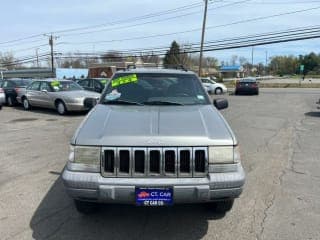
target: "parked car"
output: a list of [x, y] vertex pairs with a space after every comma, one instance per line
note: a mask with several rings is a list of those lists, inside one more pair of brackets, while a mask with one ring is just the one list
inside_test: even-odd
[[32, 81], [31, 79], [5, 79], [7, 80], [3, 80], [2, 84], [0, 86], [3, 90], [5, 94], [5, 103], [9, 106], [13, 106], [18, 103], [17, 102], [16, 97], [18, 96], [19, 92], [23, 91]]
[[69, 111], [83, 111], [88, 110], [84, 105], [84, 100], [87, 98], [99, 98], [100, 94], [84, 90], [81, 86], [74, 82], [69, 80], [57, 81], [59, 80], [37, 80], [27, 87], [25, 91], [18, 96], [17, 99], [20, 103], [22, 103], [25, 110], [29, 110], [32, 106], [37, 107], [41, 107], [45, 108], [56, 109], [59, 114], [62, 115]]
[[[229, 107], [226, 99], [216, 99], [212, 102], [195, 73], [185, 70], [153, 69], [137, 69], [116, 72], [112, 79], [108, 84], [98, 103], [81, 124], [71, 141], [71, 145], [69, 159], [63, 172], [62, 177], [67, 192], [74, 200], [77, 210], [85, 214], [96, 209], [98, 203], [117, 203], [134, 204], [140, 206], [162, 206], [183, 203], [199, 203], [212, 202], [216, 210], [224, 212], [231, 210], [235, 198], [241, 194], [245, 179], [245, 174], [241, 163], [238, 142], [234, 134], [224, 118], [217, 110]], [[95, 101], [89, 101], [87, 107], [93, 107]]]
[[[0, 87], [0, 111], [2, 108], [3, 104], [5, 104], [5, 95], [4, 90]], [[0, 82], [0, 86], [1, 86], [1, 80]]]
[[237, 81], [235, 89], [235, 95], [242, 94], [251, 94], [258, 95], [259, 93], [259, 88], [258, 83], [256, 79], [257, 78], [245, 78], [238, 81]]
[[3, 83], [3, 79], [0, 79], [0, 111], [2, 108], [2, 106], [5, 102], [5, 96], [4, 91], [1, 87]]
[[76, 82], [86, 90], [91, 91], [92, 91], [100, 93], [104, 90], [106, 83], [110, 80], [108, 79], [81, 79]]
[[204, 86], [209, 94], [215, 94], [219, 95], [220, 94], [227, 93], [227, 88], [224, 84], [218, 83], [209, 78], [201, 78], [201, 81]]

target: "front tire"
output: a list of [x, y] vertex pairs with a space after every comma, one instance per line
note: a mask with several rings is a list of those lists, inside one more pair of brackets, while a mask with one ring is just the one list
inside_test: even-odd
[[233, 206], [234, 202], [234, 199], [227, 199], [229, 200], [224, 200], [218, 201], [214, 203], [212, 204], [214, 204], [214, 208], [215, 212], [220, 213], [225, 213], [231, 210]]
[[215, 89], [215, 94], [217, 95], [221, 95], [223, 92], [222, 88], [219, 87]]
[[14, 106], [14, 102], [15, 104], [13, 97], [11, 96], [10, 95], [7, 99], [7, 105], [11, 107]]
[[97, 212], [98, 208], [98, 204], [93, 202], [87, 202], [78, 200], [74, 200], [74, 203], [76, 208], [78, 212], [85, 215], [92, 214], [96, 212]]
[[66, 106], [65, 105], [62, 101], [58, 101], [56, 104], [56, 108], [59, 115], [65, 115], [67, 112]]
[[31, 106], [27, 98], [23, 98], [22, 102], [23, 104], [23, 108], [26, 110], [30, 110], [31, 108]]

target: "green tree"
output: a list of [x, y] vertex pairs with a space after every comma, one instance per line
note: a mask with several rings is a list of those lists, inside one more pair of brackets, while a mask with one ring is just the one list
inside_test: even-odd
[[181, 53], [182, 55], [179, 44], [175, 41], [173, 41], [170, 48], [166, 53], [165, 58], [164, 56], [163, 63], [166, 65], [172, 65], [179, 64], [183, 64], [183, 62], [181, 60]]
[[311, 53], [304, 56], [300, 55], [299, 58], [299, 63], [300, 65], [304, 65], [304, 70], [303, 74], [305, 75], [309, 73], [318, 74], [320, 73], [319, 71], [320, 69], [320, 54], [318, 54], [318, 55], [312, 52]]

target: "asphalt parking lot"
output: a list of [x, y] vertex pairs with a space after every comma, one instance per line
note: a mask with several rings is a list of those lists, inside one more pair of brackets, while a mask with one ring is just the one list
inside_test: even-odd
[[69, 141], [80, 122], [84, 118], [84, 114], [74, 114], [62, 117], [57, 115], [55, 111], [37, 110], [26, 112], [19, 108], [4, 107], [0, 112], [0, 227], [1, 239], [137, 239], [288, 239], [320, 239], [320, 145], [320, 112], [315, 103], [320, 97], [320, 89], [260, 89], [260, 96], [227, 96], [230, 107], [222, 112], [236, 134], [241, 144], [243, 162], [247, 175], [247, 180], [244, 192], [231, 211], [224, 216], [216, 214], [204, 205], [185, 205], [168, 208], [137, 208], [132, 206], [106, 205], [97, 215], [83, 216], [77, 213], [71, 200], [64, 191], [60, 176], [68, 155]]

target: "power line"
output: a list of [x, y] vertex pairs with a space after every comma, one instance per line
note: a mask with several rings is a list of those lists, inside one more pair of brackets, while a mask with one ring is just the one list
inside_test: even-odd
[[[161, 22], [170, 20], [184, 17], [196, 14], [201, 13], [201, 11], [196, 11], [192, 12], [184, 14], [171, 17], [167, 18], [154, 20], [141, 23], [133, 24], [125, 26], [119, 27], [114, 27], [110, 28], [110, 26], [101, 30], [90, 31], [77, 33], [65, 34], [60, 35], [66, 37], [69, 37], [67, 36], [84, 35], [89, 34], [102, 32], [116, 30], [120, 30], [134, 27], [139, 26], [148, 25], [146, 24]], [[244, 0], [240, 1], [234, 2], [220, 6], [214, 7], [209, 8], [208, 11], [214, 10], [226, 7], [232, 6], [243, 3], [248, 2], [253, 0]], [[209, 3], [207, 4], [211, 4], [213, 3]]]
[[[153, 13], [140, 16], [126, 19], [124, 20], [120, 20], [113, 22], [96, 25], [89, 26], [85, 27], [73, 28], [61, 30], [59, 30], [52, 33], [61, 33], [75, 31], [83, 30], [92, 28], [96, 28], [112, 24], [118, 24], [125, 21], [132, 21], [136, 20], [140, 18], [148, 18], [152, 17], [157, 14], [158, 15], [162, 15], [177, 11], [181, 10], [182, 9], [186, 9], [193, 6], [193, 7], [197, 5], [201, 6], [201, 3], [196, 3], [192, 4], [186, 5], [180, 7], [168, 10], [161, 12]], [[34, 39], [32, 38], [42, 37], [47, 34], [52, 34], [47, 32], [46, 32], [44, 33], [36, 34], [25, 37], [19, 38], [12, 40], [1, 42], [0, 41], [0, 45], [11, 43], [19, 42], [25, 40]]]
[[[255, 40], [259, 40], [267, 38], [270, 39], [277, 38], [281, 37], [294, 36], [302, 34], [312, 34], [320, 32], [320, 26], [307, 26], [309, 27], [287, 29], [280, 31], [270, 32], [252, 35], [241, 36], [234, 38], [225, 38], [217, 40], [205, 42], [205, 46], [221, 46], [221, 42], [224, 45], [232, 43], [236, 43], [251, 40], [251, 41]], [[164, 53], [170, 48], [167, 46], [163, 46], [161, 47], [156, 47], [144, 49], [136, 49], [122, 50], [120, 51], [114, 50], [116, 53], [126, 55], [124, 54], [129, 54], [133, 55], [135, 54], [139, 55], [143, 54], [150, 54], [152, 55], [160, 53]], [[107, 52], [96, 52], [92, 53], [88, 52], [84, 53], [76, 52], [72, 55], [95, 55], [97, 56], [105, 54]], [[191, 43], [189, 49], [199, 49], [199, 43]]]
[[[134, 37], [118, 39], [100, 41], [84, 42], [74, 42], [70, 43], [66, 42], [65, 44], [78, 45], [87, 45], [103, 43], [119, 42], [136, 40], [153, 38], [158, 37], [168, 36], [180, 34], [189, 33], [199, 31], [201, 31], [201, 28], [194, 28], [196, 29], [184, 30], [186, 31], [175, 32], [160, 34], [155, 34], [151, 35]], [[233, 22], [225, 24], [210, 26], [206, 27], [206, 29], [211, 29], [225, 27], [240, 24], [251, 22], [268, 19], [281, 16], [290, 15], [298, 13], [320, 9], [320, 5], [319, 7], [316, 7], [299, 10], [287, 12], [261, 17], [247, 19]]]
[[[285, 32], [283, 34], [276, 36], [264, 35], [264, 37], [248, 39], [244, 37], [238, 38], [242, 41], [235, 39], [236, 41], [219, 44], [209, 44], [211, 45], [206, 44], [204, 51], [211, 51], [228, 49], [245, 47], [252, 46], [264, 45], [276, 43], [294, 41], [307, 39], [320, 38], [320, 28], [317, 29], [319, 30], [303, 31], [299, 33], [294, 32], [290, 34]], [[198, 47], [185, 51], [181, 54], [190, 53], [197, 53], [200, 51]], [[142, 55], [145, 56], [161, 56], [165, 55], [165, 51], [156, 54]], [[81, 58], [81, 56], [75, 56], [77, 57], [69, 56], [61, 56], [60, 58]], [[125, 57], [134, 57], [137, 55], [130, 53], [132, 55], [125, 55]], [[96, 59], [98, 57], [103, 58], [103, 56], [96, 55], [98, 56], [92, 57]], [[91, 58], [86, 56], [85, 58]], [[263, 36], [262, 34], [259, 36]], [[221, 42], [224, 40], [220, 40]], [[106, 57], [109, 58], [111, 57]]]

